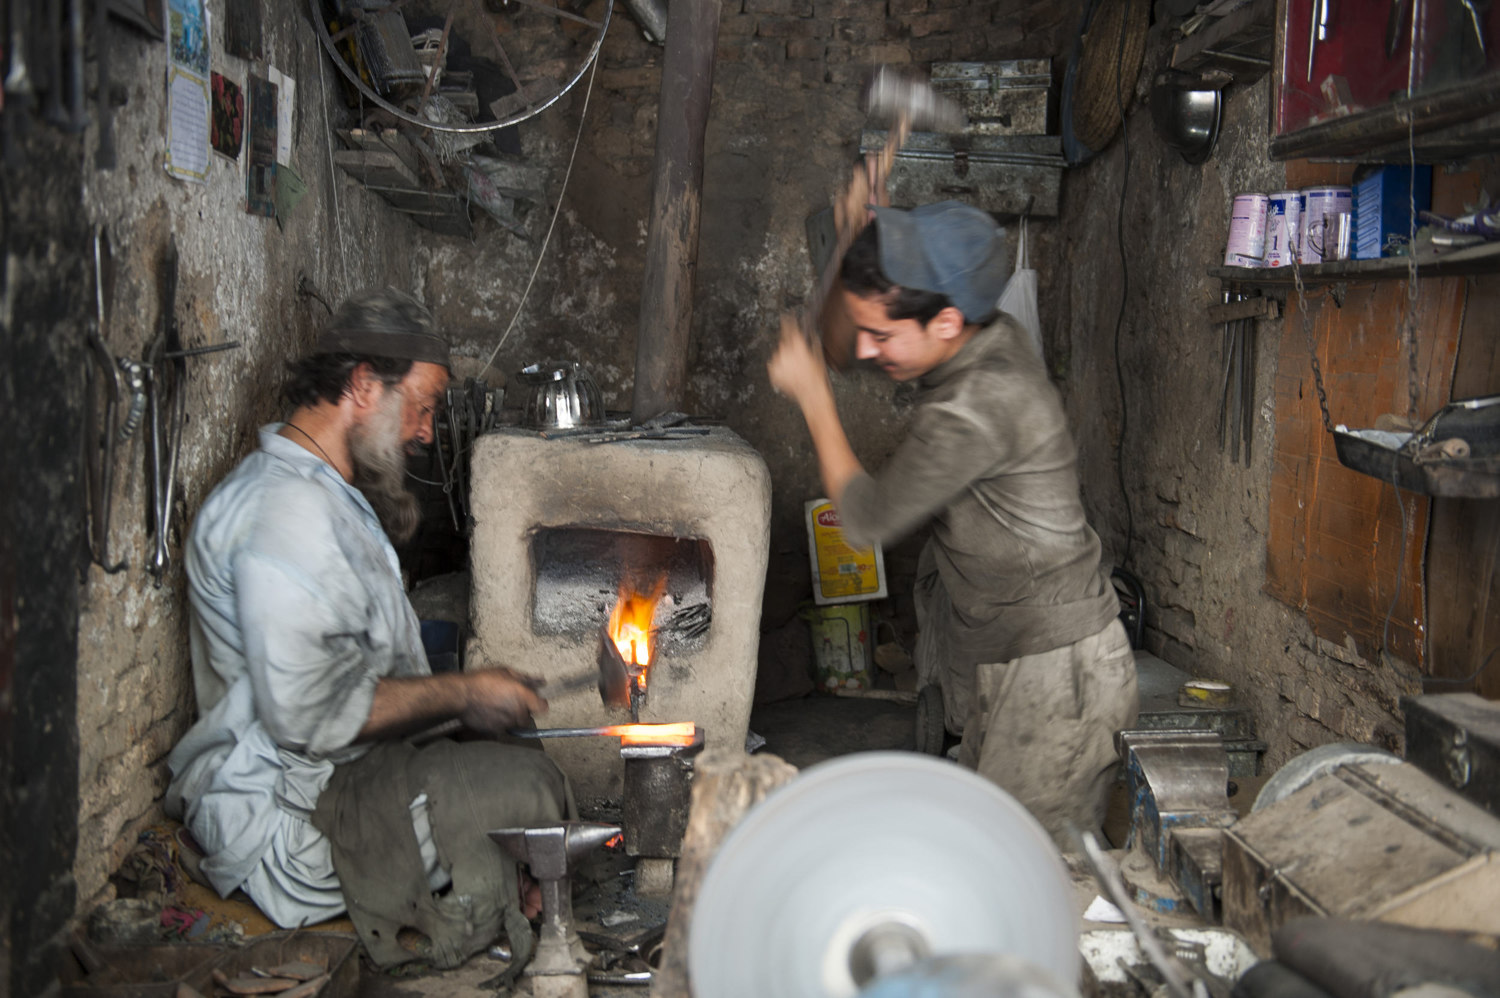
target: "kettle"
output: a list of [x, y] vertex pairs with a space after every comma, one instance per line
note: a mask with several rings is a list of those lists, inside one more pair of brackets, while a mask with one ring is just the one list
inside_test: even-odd
[[518, 372], [517, 378], [528, 387], [525, 399], [523, 425], [533, 429], [544, 430], [598, 425], [604, 422], [605, 414], [600, 390], [586, 370], [578, 363], [569, 361], [547, 361], [531, 364]]

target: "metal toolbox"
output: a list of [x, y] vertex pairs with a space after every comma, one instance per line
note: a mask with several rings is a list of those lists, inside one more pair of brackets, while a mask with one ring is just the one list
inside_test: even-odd
[[949, 97], [959, 104], [969, 119], [970, 135], [1048, 135], [1051, 112], [1051, 62], [1047, 59], [1022, 60], [981, 62], [936, 62], [931, 65], [930, 79], [933, 89]]
[[[995, 214], [1027, 214], [1054, 218], [1058, 212], [1062, 171], [1065, 164], [1060, 137], [1040, 135], [949, 135], [916, 131], [896, 155], [888, 185], [892, 206], [908, 208], [948, 199], [960, 200]], [[885, 130], [865, 130], [861, 137], [861, 153], [880, 153], [887, 139]]]
[[1439, 783], [1410, 763], [1377, 765], [1347, 764], [1314, 781], [1282, 800], [1251, 813], [1223, 834], [1222, 907], [1224, 925], [1241, 933], [1261, 953], [1270, 953], [1270, 933], [1299, 915], [1317, 915], [1491, 934], [1500, 933], [1500, 837], [1500, 821]]
[[1500, 814], [1500, 703], [1484, 699], [1473, 693], [1427, 695], [1403, 699], [1407, 759], [1437, 780], [1493, 814]]

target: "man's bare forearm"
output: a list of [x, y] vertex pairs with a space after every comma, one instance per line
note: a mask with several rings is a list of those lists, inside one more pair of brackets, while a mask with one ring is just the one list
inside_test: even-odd
[[864, 471], [862, 464], [852, 450], [838, 414], [831, 389], [823, 392], [811, 393], [809, 397], [800, 401], [800, 405], [818, 457], [820, 478], [830, 500], [838, 507], [848, 482]]
[[377, 683], [369, 717], [357, 737], [360, 741], [403, 736], [437, 722], [457, 717], [465, 708], [467, 701], [462, 673], [428, 676], [383, 678]]
[[361, 741], [404, 736], [439, 722], [456, 718], [471, 730], [495, 734], [524, 723], [548, 708], [531, 683], [504, 668], [485, 668], [467, 672], [415, 677], [387, 677], [378, 682], [368, 719], [356, 739]]

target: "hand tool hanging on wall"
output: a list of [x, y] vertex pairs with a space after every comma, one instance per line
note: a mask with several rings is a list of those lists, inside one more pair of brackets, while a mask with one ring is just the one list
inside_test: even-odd
[[[127, 436], [118, 417], [118, 406], [125, 389], [126, 374], [117, 363], [106, 342], [106, 276], [110, 253], [107, 230], [96, 226], [93, 243], [96, 309], [94, 322], [87, 335], [91, 357], [97, 363], [88, 367], [87, 389], [91, 410], [87, 441], [86, 470], [90, 514], [86, 522], [91, 559], [108, 573], [114, 574], [127, 568], [126, 558], [113, 563], [109, 555], [109, 544], [116, 443]], [[102, 415], [99, 410], [102, 396]]]
[[155, 548], [147, 566], [156, 587], [160, 588], [171, 563], [168, 547], [176, 486], [176, 479], [186, 415], [187, 389], [187, 358], [238, 348], [238, 341], [186, 349], [181, 346], [179, 325], [176, 318], [176, 294], [178, 278], [178, 257], [174, 237], [170, 237], [162, 261], [162, 309], [158, 333], [149, 348], [145, 368], [151, 438], [148, 450], [151, 492], [151, 525]]
[[[154, 537], [154, 552], [147, 563], [158, 589], [170, 565], [168, 546], [176, 471], [185, 414], [186, 395], [185, 391], [186, 363], [181, 355], [169, 360], [167, 353], [180, 351], [180, 333], [175, 314], [178, 262], [175, 237], [170, 237], [162, 261], [162, 307], [158, 333], [149, 349], [146, 362], [150, 432], [149, 459], [149, 479], [151, 487], [151, 526]], [[163, 418], [170, 420], [163, 443]]]
[[67, 67], [68, 85], [68, 112], [67, 129], [72, 132], [83, 132], [88, 127], [89, 121], [86, 104], [84, 58], [85, 52], [84, 0], [68, 0], [68, 63]]
[[[1233, 318], [1225, 322], [1222, 335], [1223, 365], [1218, 433], [1220, 449], [1236, 463], [1240, 462], [1242, 453], [1245, 466], [1250, 466], [1255, 410], [1255, 318]], [[1245, 296], [1239, 292], [1226, 291], [1223, 298], [1226, 305], [1244, 300]]]

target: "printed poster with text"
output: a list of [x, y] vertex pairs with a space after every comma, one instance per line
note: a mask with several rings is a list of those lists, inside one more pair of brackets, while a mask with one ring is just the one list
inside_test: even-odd
[[210, 163], [211, 131], [209, 15], [202, 0], [165, 0], [168, 56], [168, 107], [166, 168], [171, 176], [200, 183], [206, 182]]

